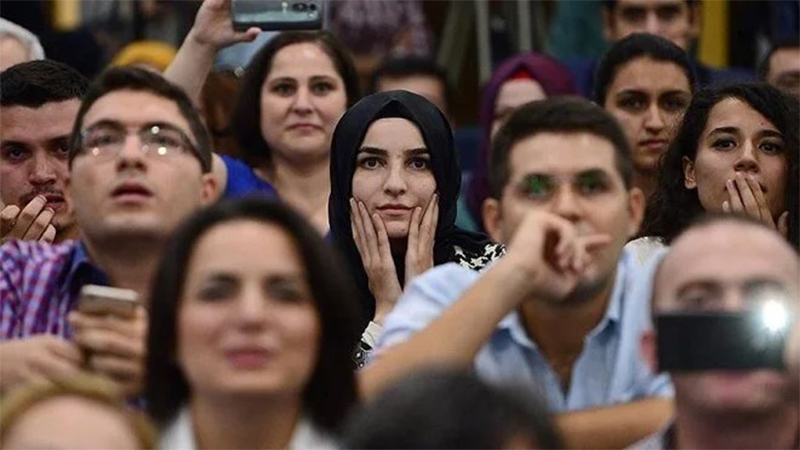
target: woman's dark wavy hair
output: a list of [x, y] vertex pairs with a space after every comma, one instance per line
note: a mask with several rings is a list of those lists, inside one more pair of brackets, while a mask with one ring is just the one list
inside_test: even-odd
[[244, 159], [251, 166], [272, 165], [271, 149], [264, 139], [261, 130], [261, 92], [264, 81], [271, 69], [274, 57], [282, 49], [293, 44], [310, 43], [319, 46], [322, 51], [329, 56], [337, 72], [342, 77], [347, 98], [347, 107], [352, 106], [360, 97], [359, 79], [351, 56], [341, 42], [333, 35], [326, 31], [288, 31], [280, 34], [269, 41], [254, 57], [246, 69], [238, 101], [233, 113], [232, 125], [243, 152]]
[[648, 205], [640, 235], [657, 237], [668, 245], [704, 211], [696, 189], [689, 190], [684, 186], [683, 157], [695, 160], [701, 135], [705, 129], [711, 109], [722, 100], [734, 98], [747, 104], [770, 121], [783, 135], [788, 163], [789, 176], [785, 188], [786, 208], [789, 212], [788, 225], [789, 234], [787, 238], [796, 248], [800, 247], [800, 232], [798, 220], [799, 200], [798, 196], [799, 154], [800, 105], [797, 100], [781, 92], [776, 88], [765, 83], [741, 83], [724, 86], [705, 88], [696, 94], [684, 115], [679, 129], [667, 152], [662, 156], [657, 187], [648, 201]]
[[176, 351], [178, 314], [193, 251], [202, 237], [215, 227], [235, 221], [248, 220], [277, 226], [290, 236], [300, 256], [306, 271], [321, 329], [318, 346], [318, 353], [314, 371], [303, 393], [304, 412], [318, 427], [335, 434], [341, 422], [358, 399], [356, 380], [351, 360], [351, 353], [360, 336], [360, 318], [349, 275], [345, 270], [346, 265], [339, 256], [304, 219], [284, 205], [266, 199], [246, 198], [232, 201], [225, 201], [200, 212], [184, 223], [166, 249], [152, 288], [147, 343], [145, 394], [148, 412], [161, 428], [169, 424], [190, 398], [191, 386], [177, 360]]

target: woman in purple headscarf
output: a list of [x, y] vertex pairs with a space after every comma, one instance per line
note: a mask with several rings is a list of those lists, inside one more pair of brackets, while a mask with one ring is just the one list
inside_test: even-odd
[[483, 230], [482, 211], [482, 203], [489, 195], [488, 172], [488, 164], [492, 138], [507, 117], [520, 106], [528, 102], [560, 95], [577, 95], [578, 92], [568, 68], [556, 60], [546, 55], [534, 53], [523, 53], [506, 60], [497, 68], [483, 90], [479, 115], [480, 126], [483, 132], [483, 142], [466, 198], [466, 211], [462, 208], [459, 213], [468, 213], [478, 230]]

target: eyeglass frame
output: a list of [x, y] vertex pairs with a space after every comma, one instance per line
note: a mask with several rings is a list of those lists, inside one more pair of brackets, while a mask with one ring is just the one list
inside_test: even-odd
[[103, 158], [103, 155], [94, 154], [86, 147], [85, 143], [87, 134], [98, 128], [107, 127], [124, 134], [124, 140], [119, 144], [119, 149], [107, 155], [108, 158], [117, 157], [123, 149], [128, 138], [132, 134], [136, 134], [139, 139], [139, 149], [146, 157], [151, 155], [162, 158], [168, 156], [145, 150], [148, 146], [142, 139], [142, 135], [155, 127], [177, 133], [180, 143], [180, 152], [174, 155], [190, 153], [202, 163], [202, 159], [196, 146], [188, 135], [176, 125], [166, 122], [150, 122], [143, 125], [136, 131], [132, 131], [130, 127], [126, 127], [120, 122], [108, 120], [102, 120], [92, 125], [79, 131], [80, 139], [77, 152], [75, 156], [84, 155], [94, 158]]

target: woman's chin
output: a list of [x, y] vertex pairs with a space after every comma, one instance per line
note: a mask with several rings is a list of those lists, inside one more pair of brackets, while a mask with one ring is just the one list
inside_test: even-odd
[[407, 239], [409, 231], [407, 223], [402, 223], [393, 221], [385, 223], [387, 234], [390, 240], [394, 240]]

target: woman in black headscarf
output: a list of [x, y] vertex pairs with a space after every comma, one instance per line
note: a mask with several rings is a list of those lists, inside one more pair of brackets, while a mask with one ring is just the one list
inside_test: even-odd
[[374, 338], [385, 315], [390, 312], [408, 281], [433, 266], [453, 262], [478, 271], [503, 253], [503, 247], [493, 243], [484, 235], [460, 230], [455, 225], [457, 201], [461, 185], [461, 173], [450, 127], [446, 118], [434, 105], [422, 97], [405, 91], [391, 91], [370, 95], [351, 107], [340, 120], [332, 137], [331, 176], [331, 194], [329, 202], [329, 219], [332, 238], [346, 256], [358, 286], [362, 308], [370, 321], [361, 346], [363, 351], [356, 354], [356, 362], [362, 364], [366, 353], [374, 346]]

